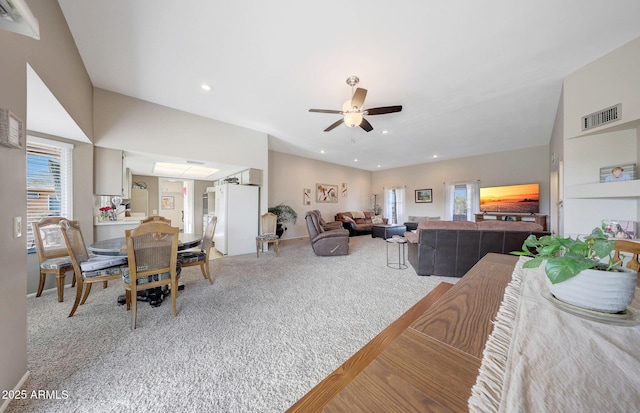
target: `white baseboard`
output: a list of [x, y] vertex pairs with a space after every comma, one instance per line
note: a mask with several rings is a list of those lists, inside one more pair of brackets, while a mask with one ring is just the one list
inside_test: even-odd
[[[28, 369], [21, 379], [14, 388], [15, 389], [12, 390], [17, 391], [21, 390], [22, 387], [30, 375], [30, 371], [29, 373]], [[0, 413], [4, 413], [8, 407], [12, 399], [6, 399], [0, 406]]]
[[[42, 294], [46, 294], [55, 293], [57, 296], [57, 287], [52, 287], [54, 288], [45, 289]], [[27, 298], [31, 298], [36, 296], [37, 293], [35, 292], [33, 293], [29, 293], [27, 294]], [[71, 288], [71, 284], [70, 283], [64, 285], [64, 288]]]

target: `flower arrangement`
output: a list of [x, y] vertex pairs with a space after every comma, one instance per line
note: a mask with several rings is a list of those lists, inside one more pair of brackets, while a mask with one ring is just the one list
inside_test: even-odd
[[111, 211], [114, 209], [110, 206], [105, 206], [100, 208], [99, 209], [100, 213], [100, 217], [102, 221], [105, 221], [110, 220]]

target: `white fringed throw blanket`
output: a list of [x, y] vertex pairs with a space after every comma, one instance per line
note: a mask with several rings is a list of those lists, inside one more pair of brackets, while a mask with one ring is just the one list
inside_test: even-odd
[[562, 310], [543, 295], [547, 293], [543, 266], [537, 269], [522, 269], [522, 263], [529, 258], [521, 257], [515, 268], [512, 281], [507, 287], [494, 327], [485, 347], [480, 371], [469, 402], [469, 412], [636, 412], [640, 411], [640, 326], [632, 322], [615, 325], [589, 320]]

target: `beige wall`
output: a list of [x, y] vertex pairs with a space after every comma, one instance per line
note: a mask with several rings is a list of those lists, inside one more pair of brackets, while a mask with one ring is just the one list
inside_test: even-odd
[[571, 74], [564, 79], [564, 130], [566, 139], [591, 133], [608, 128], [611, 124], [592, 129], [587, 132], [581, 132], [581, 117], [582, 117], [622, 102], [622, 109], [621, 120], [615, 123], [620, 124], [640, 119], [640, 81], [638, 81], [638, 69], [640, 65], [640, 38], [637, 38], [597, 60]]
[[[268, 192], [268, 138], [267, 134], [210, 119], [96, 88], [94, 93], [95, 145], [103, 147], [148, 154], [156, 154], [237, 166], [237, 170], [252, 168], [263, 170], [263, 191]], [[267, 199], [261, 199], [261, 210], [266, 210]]]
[[[295, 225], [287, 223], [287, 230], [283, 238], [308, 237], [304, 216], [307, 211], [318, 209], [326, 221], [333, 221], [336, 213], [345, 211], [358, 210], [370, 210], [372, 206], [372, 200], [370, 188], [371, 180], [371, 172], [273, 151], [269, 151], [269, 206], [274, 206], [281, 203], [291, 206], [298, 214], [298, 219]], [[339, 189], [342, 183], [348, 184], [348, 197], [338, 196], [338, 203], [319, 203], [315, 201], [316, 183], [338, 185]], [[311, 205], [303, 205], [303, 188], [310, 188], [312, 192]]]
[[[380, 171], [370, 172], [273, 151], [269, 151], [270, 181], [269, 206], [285, 203], [293, 207], [299, 215], [297, 225], [289, 225], [285, 238], [304, 237], [308, 236], [304, 221], [304, 215], [308, 210], [319, 209], [326, 221], [332, 221], [337, 212], [356, 210], [371, 210], [373, 203], [373, 193], [382, 194], [383, 187], [406, 186], [407, 192], [407, 215], [444, 216], [444, 182], [452, 182], [472, 180], [480, 180], [481, 186], [492, 186], [525, 183], [540, 183], [540, 202], [541, 213], [549, 214], [549, 145], [532, 148], [410, 166]], [[348, 184], [348, 197], [339, 197], [338, 203], [317, 203], [314, 198], [310, 206], [303, 205], [303, 188], [311, 188], [314, 197], [316, 183], [340, 185], [344, 182]], [[414, 203], [414, 189], [433, 189], [433, 203], [423, 204]], [[379, 195], [377, 203], [382, 204], [382, 199]]]
[[[448, 160], [373, 172], [371, 188], [376, 193], [382, 193], [382, 187], [406, 186], [407, 194], [406, 215], [431, 216], [444, 216], [445, 208], [445, 183], [480, 180], [481, 187], [527, 183], [540, 183], [540, 205], [541, 213], [549, 214], [549, 149], [548, 145], [533, 148], [475, 156], [461, 159]], [[433, 189], [433, 203], [414, 203], [414, 193], [415, 189]]]
[[[28, 4], [40, 23], [41, 40], [36, 40], [22, 35], [0, 30], [0, 49], [3, 53], [0, 63], [0, 70], [3, 80], [0, 84], [0, 107], [9, 109], [25, 122], [28, 129], [29, 121], [26, 117], [26, 66], [28, 62], [87, 136], [93, 137], [92, 115], [92, 86], [57, 2], [46, 0], [27, 0]], [[0, 275], [0, 334], [3, 338], [0, 348], [0, 389], [14, 389], [27, 374], [26, 322], [27, 267], [26, 236], [14, 239], [12, 235], [12, 217], [21, 217], [24, 223], [26, 219], [26, 165], [25, 150], [0, 147], [0, 163], [4, 179], [1, 187], [0, 208], [2, 215], [0, 222], [0, 239], [3, 270]], [[90, 158], [90, 164], [79, 163], [85, 174], [92, 169], [92, 149], [79, 146], [77, 150]], [[79, 180], [74, 186], [74, 191], [85, 191], [92, 183]], [[83, 207], [76, 203], [78, 210], [83, 214]], [[85, 194], [75, 193], [76, 198]], [[92, 190], [86, 196], [90, 199]]]

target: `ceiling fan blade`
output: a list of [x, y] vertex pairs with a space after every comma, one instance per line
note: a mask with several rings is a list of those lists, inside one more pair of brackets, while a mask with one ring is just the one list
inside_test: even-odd
[[358, 110], [361, 110], [365, 99], [366, 98], [367, 90], [362, 88], [357, 88], [352, 97], [351, 102], [351, 107], [353, 108], [354, 106], [358, 108]]
[[340, 114], [344, 113], [342, 111], [334, 110], [316, 109], [309, 109], [309, 112], [324, 113], [336, 114]]
[[363, 119], [360, 125], [359, 125], [361, 128], [367, 132], [369, 132], [373, 130], [373, 128], [371, 124], [365, 119], [363, 117]]
[[326, 132], [330, 131], [338, 126], [344, 122], [344, 119], [342, 118], [335, 122], [324, 130], [324, 132]]
[[368, 115], [376, 115], [392, 113], [399, 112], [402, 110], [402, 105], [396, 105], [398, 106], [394, 106], [380, 107], [367, 109], [366, 111]]

